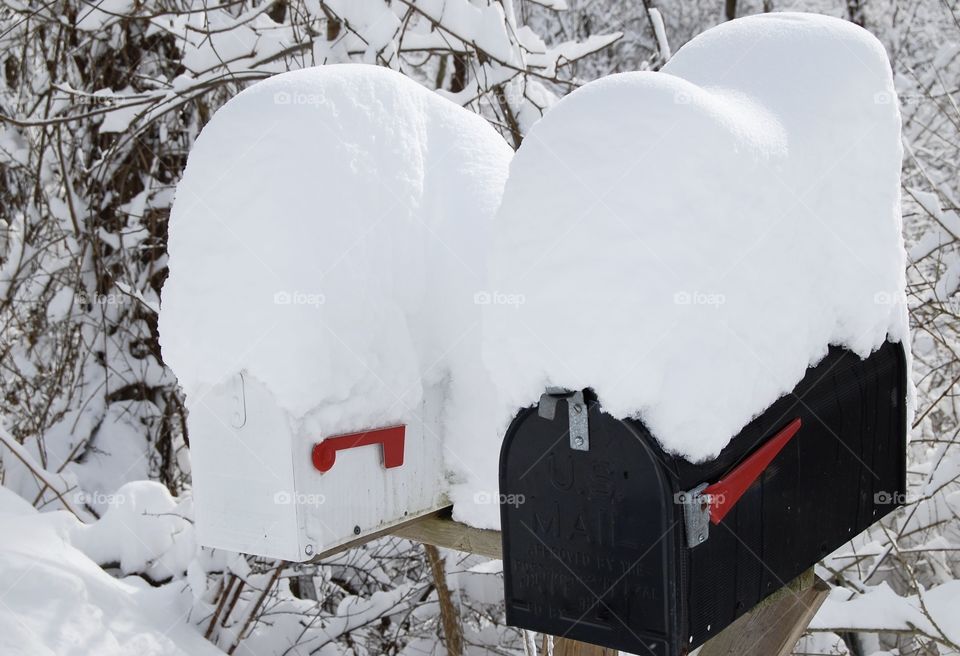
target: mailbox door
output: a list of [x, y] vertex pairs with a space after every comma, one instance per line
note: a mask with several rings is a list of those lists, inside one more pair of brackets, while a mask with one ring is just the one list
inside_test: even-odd
[[191, 465], [193, 473], [193, 491], [198, 539], [205, 546], [292, 560], [304, 560], [297, 519], [297, 507], [289, 501], [294, 488], [291, 447], [293, 438], [284, 414], [268, 390], [254, 378], [238, 375], [223, 383], [188, 397]]
[[682, 588], [677, 546], [682, 537], [682, 523], [673, 505], [673, 491], [659, 457], [628, 425], [600, 412], [598, 403], [589, 403], [589, 450], [571, 448], [566, 400], [560, 400], [552, 420], [541, 417], [535, 409], [521, 412], [507, 431], [501, 453], [501, 493], [509, 502], [501, 506], [507, 623], [521, 627], [640, 654], [663, 656], [678, 654], [681, 646], [674, 642], [681, 636], [678, 596]]

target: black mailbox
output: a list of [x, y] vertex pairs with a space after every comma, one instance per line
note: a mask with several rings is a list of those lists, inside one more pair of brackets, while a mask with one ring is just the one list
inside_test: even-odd
[[810, 368], [796, 388], [747, 425], [714, 460], [697, 464], [665, 453], [640, 421], [610, 417], [589, 391], [573, 393], [550, 389], [537, 406], [520, 411], [508, 430], [500, 453], [500, 492], [519, 501], [501, 508], [507, 622], [512, 625], [644, 655], [678, 656], [696, 648], [816, 562], [897, 507], [905, 495], [906, 363], [901, 344], [887, 343], [865, 360], [836, 347], [815, 367]]

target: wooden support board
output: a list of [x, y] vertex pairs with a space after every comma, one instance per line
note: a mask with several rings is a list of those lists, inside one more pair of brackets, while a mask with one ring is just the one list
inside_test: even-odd
[[[788, 656], [828, 594], [829, 586], [809, 571], [766, 599], [697, 650], [699, 656]], [[408, 524], [394, 531], [395, 535], [428, 544], [486, 556], [492, 558], [503, 558], [499, 531], [477, 529], [454, 521], [449, 517], [449, 511], [442, 511], [419, 521]], [[554, 656], [610, 656], [617, 651], [558, 637], [554, 646]]]
[[[352, 540], [319, 553], [308, 562], [315, 563], [353, 547], [359, 546], [378, 538], [393, 535], [404, 537], [426, 544], [435, 544], [431, 542], [402, 534], [404, 530], [413, 525], [425, 522], [436, 521], [443, 517], [449, 518], [453, 506], [445, 505], [424, 515], [420, 515], [397, 523], [392, 523], [380, 528], [363, 534]], [[499, 540], [499, 533], [492, 531], [488, 531], [497, 535]], [[449, 546], [438, 543], [434, 546]], [[500, 558], [500, 555], [490, 557]]]
[[502, 559], [502, 545], [500, 531], [479, 529], [454, 521], [450, 517], [450, 508], [440, 512], [424, 518], [420, 521], [409, 523], [395, 530], [393, 534], [418, 542], [484, 556], [495, 559]]
[[564, 638], [555, 638], [553, 656], [618, 656], [619, 652], [617, 650], [581, 642]]
[[813, 574], [813, 570], [808, 570], [805, 574], [770, 596], [701, 647], [697, 656], [788, 656], [822, 604], [829, 592], [829, 586]]
[[[766, 599], [697, 650], [697, 656], [788, 656], [828, 594], [829, 586], [809, 571]], [[431, 545], [498, 559], [502, 558], [501, 536], [498, 531], [479, 529], [454, 521], [449, 506], [433, 513], [361, 538], [334, 551], [339, 551], [388, 534]], [[612, 656], [616, 651], [563, 638], [557, 638], [554, 645], [554, 656]], [[319, 554], [318, 559], [332, 554]]]

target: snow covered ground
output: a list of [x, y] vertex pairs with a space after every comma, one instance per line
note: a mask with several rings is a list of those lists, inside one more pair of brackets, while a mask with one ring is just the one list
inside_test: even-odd
[[66, 511], [40, 513], [9, 489], [0, 486], [0, 635], [0, 652], [6, 655], [41, 656], [91, 655], [106, 656], [203, 656], [223, 654], [188, 622], [194, 606], [193, 594], [183, 582], [154, 587], [138, 576], [115, 578], [100, 566], [117, 562], [120, 572], [141, 570], [146, 558], [160, 557], [149, 569], [160, 577], [167, 572], [169, 560], [181, 555], [193, 556], [194, 542], [175, 538], [190, 525], [167, 517], [167, 521], [137, 517], [142, 511], [171, 512], [173, 505], [164, 488], [154, 483], [141, 482], [124, 487], [113, 510], [97, 523], [85, 527]]

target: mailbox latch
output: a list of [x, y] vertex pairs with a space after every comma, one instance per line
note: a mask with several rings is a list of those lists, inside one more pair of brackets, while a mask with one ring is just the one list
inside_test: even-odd
[[538, 407], [538, 416], [550, 420], [554, 419], [558, 400], [562, 398], [567, 400], [568, 414], [569, 438], [570, 448], [579, 451], [589, 451], [589, 432], [588, 407], [582, 391], [572, 391], [562, 388], [548, 387], [545, 393], [541, 396]]
[[711, 502], [710, 495], [705, 493], [708, 484], [704, 483], [686, 492], [680, 492], [676, 494], [675, 501], [682, 506], [688, 548], [693, 548], [706, 541], [709, 536], [709, 529], [711, 513]]

